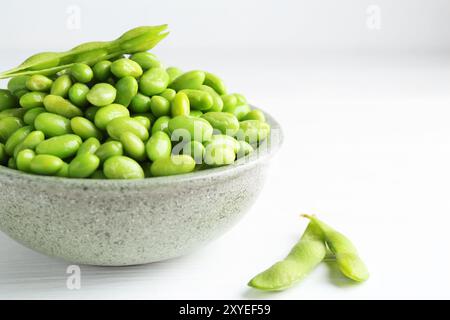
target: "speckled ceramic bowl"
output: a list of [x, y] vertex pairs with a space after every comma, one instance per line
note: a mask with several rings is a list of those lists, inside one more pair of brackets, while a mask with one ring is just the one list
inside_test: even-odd
[[269, 158], [278, 148], [282, 141], [281, 129], [276, 121], [268, 115], [273, 133], [267, 150], [239, 160], [233, 165], [182, 175], [130, 181], [71, 179], [31, 175], [0, 166], [0, 229], [14, 239], [28, 247], [50, 256], [59, 257], [74, 263], [107, 266], [117, 266], [143, 264], [180, 256], [219, 236], [236, 223], [255, 201], [263, 185]]

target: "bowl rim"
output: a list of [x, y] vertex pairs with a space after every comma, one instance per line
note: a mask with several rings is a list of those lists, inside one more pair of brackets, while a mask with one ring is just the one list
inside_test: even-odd
[[210, 168], [189, 173], [169, 176], [153, 177], [141, 179], [128, 180], [112, 179], [96, 179], [74, 178], [38, 175], [27, 173], [0, 165], [0, 179], [6, 177], [17, 179], [21, 179], [25, 183], [29, 182], [47, 184], [59, 184], [75, 188], [82, 187], [93, 187], [103, 189], [112, 186], [126, 187], [131, 185], [136, 186], [151, 186], [164, 185], [172, 183], [185, 182], [198, 180], [206, 178], [213, 178], [223, 176], [227, 176], [232, 173], [237, 174], [250, 168], [268, 159], [276, 153], [283, 143], [284, 137], [280, 124], [268, 113], [264, 111], [266, 117], [266, 121], [271, 125], [271, 132], [275, 132], [278, 134], [270, 142], [270, 146], [263, 151], [259, 151], [237, 160], [232, 164], [215, 168]]

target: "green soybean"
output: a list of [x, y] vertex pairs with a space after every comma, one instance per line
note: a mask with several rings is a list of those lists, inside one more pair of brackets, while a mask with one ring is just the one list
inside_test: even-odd
[[144, 179], [145, 175], [143, 170], [139, 163], [132, 159], [128, 157], [124, 156], [114, 156], [107, 159], [104, 164], [103, 169], [104, 175], [109, 179]]
[[240, 127], [238, 131], [235, 135], [238, 140], [243, 140], [251, 144], [257, 144], [266, 139], [267, 139], [270, 133], [270, 125], [264, 122], [257, 120], [248, 120], [240, 122]]
[[35, 149], [41, 142], [45, 140], [45, 136], [43, 132], [41, 131], [32, 131], [26, 136], [24, 140], [17, 145], [14, 149], [13, 156], [16, 157], [19, 151], [26, 149], [36, 150]]
[[207, 112], [200, 117], [209, 122], [213, 128], [219, 131], [223, 134], [226, 134], [231, 136], [235, 135], [238, 130], [240, 125], [238, 120], [233, 114], [221, 112]]
[[52, 137], [67, 134], [72, 132], [70, 122], [70, 120], [62, 116], [55, 114], [45, 112], [38, 115], [35, 119], [34, 123], [34, 127], [38, 130], [42, 131], [46, 137]]
[[171, 88], [177, 91], [177, 92], [183, 89], [197, 89], [204, 83], [205, 77], [205, 73], [202, 71], [193, 70], [195, 71], [190, 71], [183, 74], [177, 77], [171, 82], [170, 87]]
[[183, 74], [183, 72], [180, 68], [174, 67], [168, 67], [166, 70], [166, 71], [169, 76], [169, 82], [171, 83], [178, 77]]
[[43, 92], [28, 92], [21, 97], [19, 101], [20, 106], [24, 107], [22, 108], [30, 109], [44, 106], [43, 101], [47, 94]]
[[159, 95], [164, 98], [170, 102], [174, 99], [176, 95], [176, 91], [172, 89], [168, 88], [159, 94]]
[[285, 259], [276, 263], [268, 269], [262, 272], [249, 281], [248, 285], [254, 288], [265, 291], [278, 291], [286, 289], [305, 278], [316, 266], [322, 262], [326, 255], [327, 250], [322, 233], [316, 225], [310, 223], [303, 235], [296, 245], [292, 249]]
[[223, 101], [220, 95], [215, 92], [211, 87], [204, 85], [203, 85], [199, 87], [199, 90], [204, 91], [210, 94], [213, 100], [213, 103], [210, 109], [208, 109], [208, 111], [213, 112], [221, 112], [223, 109]]
[[44, 99], [43, 103], [46, 110], [51, 113], [57, 114], [70, 119], [74, 117], [84, 115], [81, 109], [74, 105], [68, 100], [60, 96], [51, 95], [47, 95]]
[[148, 158], [152, 161], [156, 161], [158, 159], [162, 158], [166, 158], [170, 156], [172, 150], [171, 145], [171, 139], [167, 134], [162, 131], [156, 131], [150, 138], [147, 142], [145, 147]]
[[142, 124], [147, 130], [149, 130], [151, 126], [151, 122], [150, 117], [142, 115], [138, 115], [140, 116], [135, 116], [131, 118], [135, 120], [136, 120]]
[[18, 170], [25, 172], [31, 172], [30, 168], [31, 162], [34, 158], [36, 156], [34, 151], [29, 149], [24, 149], [17, 154], [16, 161], [16, 165]]
[[195, 161], [197, 165], [203, 163], [203, 159], [205, 154], [205, 148], [202, 143], [201, 143], [197, 141], [190, 141], [184, 145], [182, 150], [183, 154], [191, 156]]
[[62, 75], [56, 79], [53, 83], [50, 92], [51, 96], [52, 95], [60, 96], [66, 98], [69, 93], [70, 88], [71, 90], [72, 84], [72, 80], [70, 76], [66, 74]]
[[29, 125], [33, 125], [36, 117], [40, 114], [46, 111], [45, 108], [39, 107], [40, 108], [35, 108], [27, 110], [23, 117], [24, 122]]
[[112, 74], [110, 69], [112, 62], [107, 60], [103, 60], [96, 63], [93, 67], [94, 78], [98, 81], [100, 82], [104, 82], [109, 78], [110, 78]]
[[80, 155], [84, 153], [88, 153], [95, 154], [96, 152], [99, 148], [101, 144], [99, 140], [97, 138], [93, 137], [92, 137], [90, 138], [89, 138], [82, 143], [77, 152], [77, 155]]
[[181, 136], [189, 140], [193, 140], [201, 142], [207, 141], [211, 139], [213, 131], [213, 129], [209, 122], [201, 118], [197, 118], [183, 115], [172, 118], [169, 122], [168, 127], [169, 131], [172, 136], [175, 135]]
[[87, 95], [87, 99], [91, 104], [95, 106], [102, 107], [113, 103], [116, 97], [116, 93], [117, 93], [116, 89], [111, 85], [106, 83], [100, 83], [93, 86]]
[[81, 108], [82, 108], [88, 105], [87, 94], [88, 94], [90, 89], [87, 85], [80, 83], [75, 83], [69, 90], [68, 92], [69, 100], [75, 105]]
[[188, 97], [185, 93], [181, 92], [178, 92], [174, 98], [171, 103], [171, 113], [172, 117], [174, 117], [184, 115], [189, 115], [190, 111], [190, 102]]
[[76, 156], [70, 163], [68, 167], [69, 177], [74, 178], [86, 178], [93, 174], [96, 171], [100, 164], [99, 158], [95, 155], [91, 153], [83, 153]]
[[5, 117], [7, 118], [0, 119], [0, 142], [4, 142], [7, 141], [10, 136], [17, 130], [23, 126], [23, 124], [22, 120], [16, 117]]
[[316, 225], [323, 233], [325, 240], [330, 250], [335, 255], [337, 264], [341, 272], [348, 278], [358, 282], [366, 281], [369, 277], [369, 273], [366, 266], [359, 256], [357, 250], [351, 241], [346, 236], [332, 228], [325, 223], [314, 216], [308, 215], [302, 215], [311, 220], [311, 223]]
[[37, 91], [46, 92], [50, 90], [52, 86], [53, 82], [52, 80], [45, 76], [41, 75], [33, 75], [27, 80], [26, 85], [27, 89], [31, 91]]
[[106, 179], [106, 177], [103, 172], [103, 170], [97, 169], [90, 177], [90, 179]]
[[53, 175], [57, 173], [62, 167], [64, 163], [60, 158], [52, 155], [43, 154], [37, 155], [31, 160], [29, 168], [31, 172], [42, 175]]
[[184, 89], [178, 92], [186, 94], [189, 100], [191, 109], [193, 109], [203, 111], [211, 109], [214, 103], [213, 97], [207, 92], [206, 91], [191, 89]]
[[0, 112], [0, 119], [3, 119], [9, 117], [13, 117], [22, 118], [27, 111], [27, 109], [21, 108], [11, 108], [13, 109], [8, 109], [1, 111]]
[[129, 110], [125, 107], [119, 104], [111, 104], [111, 105], [104, 107], [101, 108], [96, 112], [94, 120], [95, 124], [99, 129], [104, 130], [105, 130], [109, 122], [110, 122], [114, 119], [121, 117], [127, 117], [131, 116]]
[[168, 133], [168, 124], [171, 118], [167, 116], [162, 116], [155, 121], [152, 128], [152, 135], [156, 133], [154, 132], [162, 131], [166, 133]]
[[246, 104], [237, 104], [235, 105], [230, 107], [226, 107], [224, 104], [223, 112], [225, 112], [230, 113], [235, 115], [237, 119], [241, 121], [251, 110], [251, 108]]
[[103, 144], [99, 147], [95, 153], [99, 158], [102, 163], [109, 158], [115, 156], [119, 156], [123, 155], [123, 147], [120, 141], [108, 141]]
[[216, 146], [227, 146], [231, 147], [236, 154], [238, 153], [240, 149], [240, 145], [238, 141], [234, 138], [230, 136], [226, 135], [219, 134], [217, 135], [213, 135], [209, 141], [204, 142], [204, 143], [206, 147], [211, 144], [215, 145]]
[[6, 154], [5, 147], [3, 143], [0, 143], [0, 165], [6, 163], [8, 159], [8, 155]]
[[220, 95], [224, 95], [228, 92], [227, 91], [226, 87], [223, 81], [217, 76], [211, 73], [207, 72], [206, 71], [205, 76], [204, 85], [211, 87], [216, 92]]
[[203, 114], [203, 112], [199, 110], [190, 110], [189, 115], [189, 116], [193, 117], [197, 117], [198, 118], [202, 116]]
[[168, 176], [188, 173], [194, 171], [196, 165], [195, 161], [191, 156], [187, 155], [172, 155], [167, 157], [158, 159], [152, 163], [151, 168], [151, 174], [156, 177], [161, 176]]
[[136, 62], [130, 59], [126, 58], [122, 58], [115, 61], [111, 64], [111, 72], [118, 78], [122, 78], [128, 76], [134, 77], [135, 78], [140, 77], [143, 73], [143, 71], [140, 65]]
[[[26, 91], [28, 91], [27, 86], [26, 88], [26, 83], [30, 77], [31, 76], [25, 75], [21, 75], [23, 76], [17, 76], [10, 79], [7, 86], [10, 93], [11, 92], [14, 96], [18, 97], [18, 93]], [[4, 91], [0, 90], [0, 92]], [[0, 94], [1, 97], [1, 93]]]
[[134, 54], [129, 58], [139, 64], [140, 66], [143, 70], [147, 70], [151, 68], [160, 67], [162, 67], [162, 63], [159, 60], [155, 55], [149, 52], [139, 52]]
[[69, 164], [63, 162], [63, 164], [61, 168], [57, 171], [55, 175], [58, 177], [62, 177], [67, 178], [69, 177]]
[[44, 154], [56, 156], [62, 159], [64, 159], [75, 155], [82, 144], [82, 140], [79, 136], [72, 134], [66, 134], [48, 139], [41, 142], [36, 148], [36, 154]]
[[122, 144], [126, 155], [138, 161], [143, 161], [145, 158], [146, 150], [144, 142], [137, 136], [134, 133], [130, 132], [123, 132], [120, 137], [120, 141]]
[[134, 119], [127, 117], [120, 117], [112, 120], [107, 124], [106, 128], [109, 136], [115, 139], [119, 140], [122, 133], [127, 132], [131, 132], [138, 136], [142, 141], [146, 141], [149, 136], [148, 130], [138, 121]]
[[134, 77], [130, 76], [123, 76], [116, 84], [117, 94], [116, 96], [115, 103], [120, 104], [126, 107], [128, 107], [131, 102], [133, 98], [138, 92], [138, 83], [136, 79]]
[[266, 122], [265, 116], [263, 112], [261, 110], [255, 109], [249, 112], [241, 119], [242, 121], [249, 120], [258, 120], [262, 122]]
[[100, 130], [89, 120], [85, 118], [81, 117], [75, 117], [71, 119], [71, 128], [73, 132], [84, 140], [93, 137], [98, 139], [102, 139], [102, 134]]
[[235, 150], [233, 146], [225, 144], [217, 144], [211, 143], [206, 145], [205, 150], [204, 161], [207, 165], [212, 166], [219, 166], [228, 165], [234, 162], [236, 158]]
[[139, 84], [139, 88], [140, 92], [148, 96], [152, 96], [160, 93], [164, 91], [167, 87], [169, 83], [169, 76], [165, 70], [165, 69], [159, 67], [155, 67], [148, 70], [144, 73], [140, 79]]
[[237, 157], [238, 159], [246, 156], [252, 153], [253, 153], [254, 149], [253, 148], [250, 144], [245, 141], [238, 141], [240, 145], [239, 150], [237, 154]]
[[17, 99], [9, 90], [1, 89], [0, 90], [0, 111], [13, 108], [17, 106]]
[[70, 69], [70, 73], [73, 78], [78, 82], [83, 83], [87, 83], [91, 81], [93, 79], [94, 75], [93, 71], [89, 65], [82, 63], [75, 63]]
[[96, 114], [100, 109], [100, 107], [92, 106], [90, 106], [85, 110], [84, 115], [88, 120], [93, 121], [95, 120], [95, 116]]
[[17, 167], [16, 162], [14, 158], [9, 158], [7, 165], [10, 169], [17, 169]]
[[19, 145], [29, 134], [32, 130], [31, 126], [26, 126], [18, 129], [12, 134], [10, 136], [7, 140], [5, 144], [5, 149], [6, 153], [10, 156], [12, 156], [17, 145]]
[[150, 108], [151, 98], [140, 93], [137, 93], [132, 99], [129, 106], [130, 110], [135, 113], [144, 113], [150, 111]]
[[165, 98], [161, 96], [156, 96], [156, 95], [151, 98], [150, 107], [152, 112], [155, 117], [168, 116], [171, 112], [171, 105], [169, 101]]

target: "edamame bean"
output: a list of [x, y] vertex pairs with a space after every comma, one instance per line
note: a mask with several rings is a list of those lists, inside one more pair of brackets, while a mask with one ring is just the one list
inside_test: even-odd
[[218, 134], [220, 135], [213, 135], [209, 141], [204, 142], [205, 146], [206, 147], [211, 144], [215, 145], [216, 146], [227, 146], [231, 147], [236, 154], [238, 153], [240, 149], [240, 145], [238, 141], [234, 138], [230, 136], [226, 135]]
[[151, 68], [158, 67], [162, 67], [162, 64], [157, 57], [153, 54], [149, 52], [139, 52], [134, 54], [129, 58], [139, 64], [143, 70], [147, 70]]
[[302, 215], [311, 220], [311, 223], [315, 224], [322, 232], [329, 248], [335, 255], [337, 264], [341, 272], [347, 277], [358, 282], [363, 282], [369, 278], [369, 273], [366, 266], [359, 256], [355, 247], [349, 239], [341, 233], [335, 230], [314, 216], [308, 215]]
[[30, 109], [44, 106], [43, 101], [47, 94], [43, 92], [28, 92], [21, 97], [19, 101], [20, 106], [21, 106], [26, 109]]
[[168, 67], [166, 70], [166, 71], [169, 76], [169, 83], [171, 83], [179, 76], [183, 74], [183, 71], [180, 69], [176, 67]]
[[95, 120], [96, 113], [97, 113], [99, 109], [100, 111], [100, 107], [92, 106], [85, 110], [85, 117], [89, 120], [94, 122]]
[[35, 150], [38, 144], [45, 140], [45, 136], [43, 132], [41, 131], [31, 131], [25, 138], [25, 139], [14, 148], [13, 156], [16, 157], [19, 152], [25, 149], [28, 149]]
[[63, 164], [61, 168], [56, 174], [57, 177], [61, 177], [68, 178], [69, 176], [69, 164], [63, 162]]
[[52, 80], [45, 76], [41, 75], [33, 75], [27, 80], [26, 85], [27, 89], [31, 91], [38, 91], [45, 92], [49, 91], [52, 86], [53, 82]]
[[190, 89], [184, 89], [178, 92], [186, 94], [189, 100], [191, 109], [199, 110], [203, 111], [211, 109], [213, 105], [214, 101], [212, 97], [208, 92], [200, 90]]
[[[31, 76], [27, 75], [19, 75], [21, 76], [17, 76], [10, 79], [7, 86], [9, 91], [15, 96], [18, 97], [17, 93], [23, 92], [27, 92], [28, 90], [26, 87], [26, 83]], [[1, 89], [0, 92], [2, 91]], [[1, 92], [0, 95], [1, 97]]]
[[7, 165], [10, 169], [17, 169], [17, 167], [16, 162], [14, 158], [9, 158]]
[[42, 175], [53, 175], [57, 173], [62, 167], [64, 163], [61, 159], [55, 156], [51, 155], [44, 154], [40, 154], [35, 156], [31, 161], [29, 167], [31, 172]]
[[27, 109], [21, 108], [11, 108], [13, 109], [8, 109], [1, 111], [0, 112], [0, 119], [3, 119], [9, 117], [13, 117], [22, 118], [27, 111]]
[[292, 249], [285, 259], [276, 263], [268, 269], [262, 272], [249, 281], [248, 285], [254, 288], [266, 291], [278, 291], [286, 289], [305, 278], [316, 266], [322, 262], [326, 255], [327, 250], [322, 233], [314, 224], [310, 223], [300, 240]]
[[146, 149], [144, 142], [137, 136], [134, 133], [130, 132], [125, 132], [121, 134], [120, 138], [120, 142], [122, 143], [125, 154], [134, 159], [138, 161], [142, 161], [145, 159]]
[[127, 117], [131, 116], [129, 110], [125, 107], [119, 104], [112, 104], [110, 105], [99, 109], [95, 115], [95, 119], [94, 122], [98, 129], [105, 130], [109, 122], [113, 120], [114, 119], [121, 117]]
[[100, 160], [96, 155], [89, 153], [83, 153], [76, 156], [70, 163], [68, 169], [69, 173], [69, 177], [74, 178], [86, 178], [93, 174], [96, 171], [100, 164]]
[[171, 104], [171, 113], [172, 117], [174, 117], [182, 115], [189, 115], [190, 111], [190, 102], [188, 97], [185, 93], [181, 92], [179, 92], [172, 101]]
[[130, 76], [136, 78], [140, 77], [143, 73], [143, 71], [140, 65], [136, 62], [130, 59], [124, 58], [122, 58], [115, 61], [111, 64], [111, 72], [118, 78], [122, 78], [128, 76]]
[[3, 143], [0, 143], [0, 165], [6, 163], [8, 159], [8, 155], [6, 154], [5, 147]]
[[144, 172], [141, 166], [134, 160], [128, 157], [124, 156], [114, 156], [109, 158], [105, 161], [103, 171], [105, 176], [109, 179], [142, 179], [145, 177]]
[[197, 141], [191, 141], [189, 142], [183, 146], [182, 150], [183, 154], [191, 156], [195, 161], [197, 165], [203, 163], [203, 159], [205, 154], [205, 148], [202, 143], [201, 143]]
[[77, 155], [82, 155], [80, 154], [86, 153], [95, 154], [96, 152], [99, 148], [101, 144], [99, 140], [93, 136], [82, 143], [77, 152]]
[[168, 127], [169, 131], [172, 137], [177, 136], [185, 138], [189, 141], [189, 140], [193, 140], [201, 142], [207, 141], [211, 139], [213, 131], [213, 129], [209, 122], [201, 118], [197, 118], [183, 115], [172, 118], [169, 122]]
[[17, 106], [17, 99], [10, 91], [2, 89], [0, 89], [0, 111], [13, 108]]
[[247, 113], [242, 119], [242, 121], [249, 120], [258, 120], [262, 122], [266, 122], [265, 116], [264, 113], [257, 109], [254, 109]]
[[120, 139], [121, 134], [125, 132], [131, 132], [138, 136], [142, 141], [146, 141], [149, 136], [148, 130], [138, 121], [134, 119], [127, 117], [120, 117], [112, 120], [107, 124], [106, 128], [109, 136], [115, 139]]
[[71, 119], [71, 128], [73, 132], [84, 140], [93, 137], [98, 139], [102, 139], [102, 134], [93, 123], [89, 120], [85, 118], [81, 117], [75, 117]]
[[197, 117], [198, 118], [202, 116], [203, 114], [203, 112], [199, 110], [190, 110], [189, 115], [189, 116], [193, 117]]
[[147, 116], [141, 115], [139, 116], [135, 116], [131, 118], [138, 121], [147, 129], [148, 130], [149, 130], [151, 126], [151, 121], [149, 117]]
[[110, 69], [112, 62], [107, 60], [103, 60], [96, 63], [93, 67], [94, 78], [100, 82], [105, 82], [105, 81], [112, 76]]
[[154, 123], [152, 129], [152, 134], [155, 134], [155, 132], [162, 131], [168, 134], [169, 133], [168, 128], [168, 124], [171, 118], [167, 116], [165, 116], [158, 118]]
[[10, 156], [12, 156], [17, 145], [19, 145], [28, 135], [31, 131], [32, 131], [31, 126], [26, 126], [18, 129], [12, 134], [10, 136], [7, 141], [6, 140], [5, 147], [6, 153]]
[[92, 179], [106, 179], [106, 176], [104, 175], [103, 170], [101, 170], [97, 169], [90, 177]]
[[10, 136], [17, 130], [23, 126], [23, 124], [22, 120], [16, 117], [5, 117], [7, 118], [0, 119], [0, 142], [4, 142], [7, 141]]
[[74, 79], [78, 82], [83, 83], [87, 83], [91, 81], [93, 79], [94, 75], [93, 71], [89, 66], [89, 65], [82, 63], [75, 63], [70, 69], [70, 73]]
[[227, 92], [226, 87], [223, 81], [217, 76], [211, 73], [207, 72], [206, 71], [205, 76], [204, 85], [211, 87], [216, 92], [220, 95], [225, 95]]
[[87, 106], [88, 102], [87, 97], [88, 92], [89, 94], [89, 88], [87, 85], [80, 83], [76, 83], [68, 90], [69, 99], [73, 104], [81, 108]]
[[130, 103], [133, 98], [138, 92], [138, 83], [136, 79], [134, 77], [130, 76], [123, 76], [116, 84], [117, 94], [116, 96], [115, 103], [120, 104], [126, 107], [128, 107]]
[[28, 149], [24, 149], [17, 154], [16, 161], [16, 165], [18, 170], [25, 172], [30, 172], [30, 168], [31, 162], [34, 158], [36, 153], [32, 150]]
[[36, 117], [40, 114], [46, 111], [45, 108], [32, 108], [34, 109], [30, 109], [24, 114], [23, 119], [26, 125], [33, 125]]
[[240, 143], [239, 152], [237, 153], [237, 157], [238, 159], [246, 156], [250, 154], [254, 151], [253, 147], [248, 143], [244, 141], [238, 141], [239, 145]]
[[156, 131], [150, 138], [147, 142], [145, 146], [148, 158], [152, 161], [156, 161], [158, 159], [162, 158], [166, 158], [170, 156], [172, 150], [171, 141], [170, 137], [162, 131]]
[[38, 130], [43, 132], [46, 137], [52, 137], [67, 134], [72, 132], [70, 122], [70, 120], [62, 116], [56, 114], [44, 112], [44, 113], [39, 114], [36, 118], [34, 123], [34, 127]]
[[120, 141], [108, 141], [103, 144], [99, 147], [95, 153], [99, 158], [102, 163], [107, 159], [114, 156], [119, 156], [123, 155], [123, 147]]
[[106, 106], [113, 103], [116, 97], [116, 90], [112, 85], [105, 83], [100, 83], [93, 86], [87, 95], [87, 100], [92, 104], [95, 106], [101, 107]]
[[44, 99], [43, 103], [46, 110], [51, 113], [57, 114], [70, 119], [79, 116], [83, 115], [82, 110], [74, 105], [68, 100], [65, 99], [60, 96], [51, 95], [47, 95]]
[[241, 121], [251, 110], [251, 108], [246, 104], [237, 104], [235, 105], [230, 107], [226, 107], [224, 104], [223, 112], [234, 114], [239, 121]]
[[165, 98], [166, 99], [170, 102], [175, 98], [176, 92], [175, 90], [168, 88], [159, 94], [160, 96]]
[[264, 140], [269, 136], [270, 132], [270, 125], [267, 124], [258, 120], [248, 120], [240, 122], [240, 127], [238, 131], [235, 135], [238, 140], [243, 140], [251, 144], [257, 144]]
[[165, 70], [159, 67], [155, 67], [148, 70], [144, 73], [140, 79], [139, 84], [139, 88], [140, 92], [148, 96], [152, 96], [160, 93], [164, 91], [167, 87], [169, 83], [169, 77]]
[[212, 166], [218, 166], [229, 165], [235, 161], [236, 157], [235, 149], [231, 145], [225, 144], [218, 144], [210, 143], [205, 146], [205, 152], [204, 161], [207, 165]]
[[237, 104], [247, 104], [247, 100], [243, 95], [238, 93], [234, 93], [233, 95], [235, 96], [237, 100]]
[[155, 95], [151, 98], [150, 107], [152, 112], [155, 117], [168, 116], [171, 112], [171, 106], [170, 102], [166, 99], [164, 97]]
[[237, 104], [238, 103], [237, 100], [236, 96], [233, 94], [229, 94], [225, 95], [222, 95], [221, 98], [223, 102], [223, 110], [228, 109], [234, 108]]
[[215, 92], [211, 87], [205, 85], [201, 85], [199, 88], [199, 90], [204, 91], [210, 94], [213, 100], [213, 103], [210, 109], [208, 109], [208, 111], [213, 112], [221, 112], [223, 109], [223, 101], [220, 95]]
[[66, 75], [62, 75], [56, 79], [53, 83], [50, 92], [51, 96], [52, 95], [60, 96], [64, 98], [69, 94], [69, 90], [71, 89], [72, 83], [71, 77], [69, 75], [65, 74]]
[[204, 83], [205, 77], [205, 73], [202, 71], [193, 70], [195, 71], [190, 71], [183, 74], [177, 77], [171, 82], [170, 87], [171, 88], [178, 92], [179, 91], [185, 89], [197, 89]]
[[150, 97], [144, 95], [140, 93], [137, 93], [132, 99], [129, 107], [132, 112], [137, 113], [144, 113], [150, 111], [150, 105], [151, 101]]
[[161, 176], [168, 176], [181, 174], [188, 173], [194, 171], [195, 167], [195, 160], [191, 156], [185, 155], [174, 155], [164, 158], [160, 158], [153, 162], [151, 166], [151, 174], [156, 177]]
[[79, 136], [72, 134], [66, 134], [48, 139], [41, 142], [36, 148], [36, 154], [44, 154], [56, 156], [62, 159], [64, 159], [75, 155], [82, 144], [82, 140]]
[[231, 136], [235, 135], [238, 130], [240, 125], [238, 120], [233, 114], [221, 112], [207, 112], [200, 117], [209, 122], [213, 128], [219, 131], [223, 134], [229, 135]]

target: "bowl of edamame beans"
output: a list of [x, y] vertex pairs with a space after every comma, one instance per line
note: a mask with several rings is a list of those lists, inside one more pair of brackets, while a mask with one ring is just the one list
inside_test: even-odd
[[114, 41], [85, 43], [65, 52], [36, 54], [17, 67], [0, 74], [0, 78], [10, 78], [6, 89], [0, 89], [0, 229], [16, 240], [37, 251], [76, 263], [98, 265], [128, 265], [148, 263], [179, 256], [216, 237], [232, 226], [253, 203], [262, 187], [269, 157], [280, 147], [282, 138], [280, 126], [271, 116], [251, 106], [243, 95], [229, 92], [221, 78], [204, 70], [183, 71], [175, 67], [165, 67], [157, 56], [148, 51], [165, 36], [165, 26], [133, 28]]

